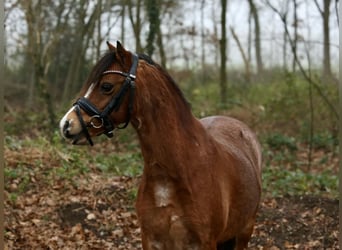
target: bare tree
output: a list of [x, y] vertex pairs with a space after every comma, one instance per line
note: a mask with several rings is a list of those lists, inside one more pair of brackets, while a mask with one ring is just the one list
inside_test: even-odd
[[80, 4], [77, 5], [76, 14], [76, 28], [78, 31], [73, 34], [73, 39], [71, 45], [73, 49], [72, 51], [71, 60], [68, 71], [65, 85], [63, 93], [62, 100], [69, 100], [78, 90], [82, 85], [83, 81], [81, 79], [81, 70], [86, 61], [86, 54], [85, 52], [89, 45], [94, 33], [96, 25], [96, 21], [100, 18], [102, 11], [100, 11], [102, 6], [101, 1], [97, 2], [96, 3], [91, 10], [90, 16], [88, 16], [88, 12], [89, 0], [80, 0]]
[[97, 12], [96, 15], [97, 17], [95, 21], [96, 35], [94, 33], [94, 38], [93, 40], [94, 46], [96, 50], [95, 52], [96, 58], [99, 58], [100, 56], [100, 50], [102, 39], [101, 29], [102, 25], [101, 20], [99, 17], [101, 16], [101, 13], [103, 9], [102, 4], [103, 6], [103, 1], [101, 0], [97, 0], [98, 4], [98, 6], [95, 11]]
[[261, 46], [260, 29], [259, 16], [258, 11], [255, 4], [253, 0], [248, 0], [248, 1], [250, 8], [251, 15], [253, 16], [254, 21], [255, 41], [255, 48], [257, 67], [257, 72], [260, 77], [263, 72], [263, 64], [261, 52]]
[[[52, 55], [55, 51], [58, 40], [56, 37], [60, 34], [61, 29], [66, 20], [63, 21], [62, 10], [59, 5], [53, 6], [55, 8], [49, 8], [40, 0], [35, 1], [29, 0], [25, 1], [19, 1], [20, 6], [24, 11], [26, 20], [28, 27], [28, 32], [27, 39], [28, 43], [27, 50], [28, 57], [27, 58], [31, 62], [33, 74], [32, 82], [31, 82], [29, 90], [30, 96], [28, 100], [31, 107], [33, 103], [33, 96], [37, 89], [39, 99], [42, 100], [43, 104], [47, 109], [51, 126], [55, 126], [55, 122], [56, 120], [47, 78], [51, 64], [53, 60]], [[53, 17], [51, 10], [55, 12]], [[64, 4], [65, 0], [60, 3], [60, 4]], [[53, 25], [54, 28], [48, 28]]]
[[250, 64], [248, 58], [248, 57], [244, 51], [240, 41], [237, 35], [232, 26], [230, 26], [230, 30], [232, 35], [234, 39], [237, 44], [239, 50], [241, 54], [245, 67], [245, 78], [247, 83], [251, 82], [250, 81]]
[[[286, 72], [287, 70], [287, 46], [288, 42], [287, 39], [287, 35], [284, 27], [283, 38], [283, 67]], [[283, 14], [284, 21], [283, 25], [287, 25], [288, 20], [289, 6], [289, 1], [285, 1], [284, 5], [285, 5], [282, 12]]]
[[84, 57], [82, 54], [84, 47], [84, 41], [83, 41], [86, 31], [89, 27], [90, 23], [86, 24], [84, 20], [86, 15], [87, 6], [86, 1], [88, 0], [82, 0], [82, 4], [78, 5], [75, 11], [76, 21], [76, 25], [79, 29], [78, 33], [73, 35], [70, 46], [73, 48], [69, 65], [63, 90], [62, 99], [64, 101], [69, 100], [74, 93], [76, 93], [72, 90], [77, 88], [72, 86], [80, 81], [79, 76], [79, 70], [82, 63], [84, 63]]
[[221, 58], [220, 75], [220, 81], [221, 99], [221, 103], [226, 105], [227, 101], [227, 82], [226, 61], [227, 58], [226, 53], [226, 47], [227, 43], [226, 32], [226, 18], [227, 4], [227, 0], [221, 0], [221, 30], [220, 51]]
[[285, 22], [284, 15], [275, 7], [272, 4], [269, 0], [265, 0], [266, 4], [276, 13], [284, 24], [285, 31], [288, 38], [289, 43], [296, 63], [298, 65], [299, 69], [302, 74], [304, 78], [318, 93], [322, 99], [326, 104], [329, 108], [334, 116], [335, 116], [338, 121], [339, 119], [339, 114], [334, 106], [326, 95], [325, 95], [320, 86], [311, 76], [311, 75], [307, 73], [298, 56], [296, 48], [295, 50], [295, 45], [294, 38], [292, 38], [289, 30]]
[[211, 14], [212, 16], [212, 22], [213, 28], [212, 26], [213, 33], [211, 36], [210, 42], [213, 44], [214, 44], [214, 64], [215, 68], [218, 68], [219, 66], [219, 62], [220, 54], [219, 56], [220, 47], [219, 31], [218, 31], [219, 29], [217, 23], [218, 23], [216, 19], [217, 14], [216, 11], [215, 0], [212, 4]]
[[335, 10], [337, 21], [338, 26], [339, 24], [339, 0], [335, 0]]
[[204, 16], [205, 4], [205, 0], [202, 0], [201, 3], [200, 7], [201, 21], [201, 67], [202, 79], [202, 83], [204, 83], [205, 77], [205, 59], [206, 61], [205, 53], [206, 49], [205, 51], [206, 44], [205, 46], [205, 33]]
[[156, 0], [145, 0], [146, 10], [148, 17], [149, 23], [149, 27], [148, 34], [146, 42], [147, 42], [146, 49], [147, 54], [151, 57], [155, 50], [155, 48], [154, 43], [157, 35], [160, 24], [159, 13], [160, 7], [157, 2], [159, 2]]
[[250, 11], [249, 10], [248, 21], [248, 31], [247, 44], [247, 48], [248, 62], [250, 63], [252, 59], [252, 35], [253, 37], [252, 32], [252, 16]]
[[158, 44], [159, 51], [161, 62], [162, 67], [166, 68], [166, 58], [164, 46], [163, 40], [163, 36], [160, 26], [160, 22], [157, 28], [157, 46]]
[[[293, 22], [292, 26], [294, 27], [293, 42], [293, 49], [297, 55], [298, 34], [298, 30], [299, 24], [297, 9], [298, 11], [298, 4], [297, 0], [293, 0]], [[292, 71], [295, 72], [296, 70], [296, 60], [297, 59], [293, 58], [292, 65]]]
[[[136, 0], [133, 4], [133, 0], [126, 0], [128, 5], [128, 13], [129, 17], [133, 30], [135, 38], [136, 45], [135, 46], [136, 48], [134, 49], [138, 52], [142, 52], [143, 50], [142, 44], [141, 41], [142, 18], [141, 15], [141, 8], [143, 1], [144, 0]], [[134, 11], [135, 8], [135, 13]]]
[[123, 0], [121, 4], [122, 11], [121, 18], [121, 40], [122, 44], [125, 44], [125, 25], [126, 9], [126, 3], [124, 2], [127, 2]]
[[330, 81], [329, 80], [332, 76], [330, 58], [330, 37], [329, 26], [330, 12], [330, 8], [331, 0], [323, 0], [323, 8], [321, 7], [320, 6], [317, 0], [313, 0], [322, 17], [323, 25], [323, 40], [324, 38], [323, 47], [323, 68], [322, 79], [326, 81]]

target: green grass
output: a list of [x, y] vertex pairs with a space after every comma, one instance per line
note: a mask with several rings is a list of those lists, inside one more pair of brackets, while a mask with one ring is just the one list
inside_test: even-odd
[[12, 198], [24, 193], [30, 189], [32, 185], [48, 184], [56, 181], [57, 180], [72, 180], [73, 177], [87, 173], [89, 169], [85, 163], [87, 160], [87, 155], [84, 149], [71, 150], [71, 147], [57, 143], [50, 142], [47, 138], [43, 136], [32, 138], [28, 137], [22, 138], [7, 135], [5, 138], [5, 147], [8, 151], [8, 159], [5, 158], [5, 166], [4, 170], [5, 188], [8, 188], [15, 183], [16, 187], [10, 194]]
[[280, 166], [275, 167], [273, 166], [266, 166], [263, 170], [262, 178], [263, 190], [266, 195], [270, 195], [276, 197], [287, 195], [320, 195], [324, 196], [338, 198], [338, 176], [329, 170], [314, 174], [312, 173], [305, 172], [299, 169], [293, 170], [289, 170]]
[[142, 173], [143, 165], [143, 160], [140, 153], [136, 152], [125, 152], [127, 153], [116, 154], [114, 153], [110, 155], [104, 155], [100, 154], [95, 156], [94, 163], [96, 167], [103, 172], [107, 173], [111, 173], [117, 175], [131, 176], [132, 177], [140, 175]]

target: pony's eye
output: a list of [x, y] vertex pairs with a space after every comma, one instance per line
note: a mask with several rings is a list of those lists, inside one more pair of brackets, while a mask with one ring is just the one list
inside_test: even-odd
[[107, 93], [111, 91], [113, 88], [113, 84], [109, 83], [106, 83], [106, 82], [101, 85], [101, 90], [103, 93]]

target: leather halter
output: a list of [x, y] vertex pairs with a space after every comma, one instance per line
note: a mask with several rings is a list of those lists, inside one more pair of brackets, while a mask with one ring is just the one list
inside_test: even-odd
[[[104, 134], [109, 137], [113, 137], [113, 131], [115, 128], [120, 129], [126, 128], [130, 120], [133, 107], [133, 101], [135, 90], [135, 86], [136, 72], [139, 58], [136, 54], [132, 54], [133, 63], [128, 74], [124, 72], [115, 70], [108, 70], [102, 73], [102, 75], [113, 74], [119, 74], [126, 77], [123, 84], [118, 92], [110, 101], [105, 108], [101, 111], [85, 97], [82, 97], [77, 100], [74, 105], [76, 113], [82, 128], [80, 135], [83, 133], [90, 145], [93, 146], [92, 140], [88, 130], [89, 127], [98, 128], [104, 127]], [[128, 112], [126, 121], [124, 125], [120, 127], [114, 125], [109, 116], [113, 111], [117, 112], [122, 102], [127, 91], [130, 91], [129, 94]], [[81, 109], [91, 117], [90, 121], [87, 125], [81, 116], [80, 109]]]

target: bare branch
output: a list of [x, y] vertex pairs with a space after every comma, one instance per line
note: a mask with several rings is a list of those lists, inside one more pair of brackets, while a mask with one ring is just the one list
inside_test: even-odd
[[320, 6], [319, 5], [317, 0], [314, 0], [314, 2], [321, 15], [324, 16], [324, 12]]
[[240, 52], [245, 65], [245, 69], [246, 79], [249, 83], [250, 79], [250, 71], [249, 62], [247, 57], [244, 51], [240, 41], [232, 26], [230, 26], [230, 30], [232, 34], [233, 38], [236, 42]]
[[339, 0], [336, 0], [335, 3], [335, 10], [337, 19], [337, 23], [339, 27], [339, 9], [338, 11]]
[[286, 21], [286, 14], [282, 13], [273, 5], [271, 4], [269, 0], [264, 0], [263, 2], [268, 6], [277, 14], [278, 14], [278, 15], [283, 22]]
[[20, 4], [19, 0], [18, 0], [14, 2], [9, 6], [4, 8], [5, 15], [4, 19], [4, 23], [6, 23], [6, 21], [11, 12]]
[[333, 105], [329, 100], [325, 94], [323, 92], [318, 83], [313, 80], [310, 75], [308, 75], [298, 57], [298, 56], [293, 38], [292, 38], [287, 26], [286, 20], [283, 14], [270, 3], [269, 0], [265, 0], [265, 3], [276, 13], [277, 13], [280, 18], [284, 24], [285, 32], [288, 38], [290, 45], [294, 58], [295, 61], [299, 67], [300, 71], [304, 77], [306, 81], [314, 87], [324, 101], [329, 107], [337, 119], [338, 121], [339, 119], [339, 114]]

